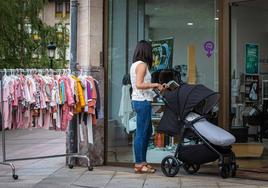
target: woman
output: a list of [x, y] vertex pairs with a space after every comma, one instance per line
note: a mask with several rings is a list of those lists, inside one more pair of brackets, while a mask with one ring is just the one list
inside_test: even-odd
[[152, 134], [151, 115], [151, 102], [155, 94], [152, 89], [156, 88], [163, 91], [164, 86], [160, 84], [156, 83], [151, 83], [151, 75], [149, 71], [152, 65], [152, 46], [147, 41], [141, 40], [137, 45], [134, 54], [133, 58], [133, 62], [131, 66], [130, 71], [131, 82], [133, 90], [132, 95], [132, 102], [133, 108], [137, 115], [137, 125], [135, 139], [134, 143], [135, 161], [135, 165], [134, 169], [136, 173], [154, 173], [155, 169], [146, 163], [146, 156], [148, 144], [150, 138]]

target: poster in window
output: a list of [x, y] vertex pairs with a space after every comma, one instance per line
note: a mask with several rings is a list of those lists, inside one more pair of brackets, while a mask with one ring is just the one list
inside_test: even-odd
[[153, 49], [153, 61], [152, 65], [151, 72], [152, 73], [159, 70], [165, 69], [172, 68], [173, 50], [174, 39], [173, 38], [169, 38], [167, 39], [152, 41], [151, 42]]
[[257, 102], [259, 99], [259, 75], [245, 75], [245, 100], [248, 102]]
[[258, 70], [259, 54], [259, 49], [258, 45], [254, 44], [246, 44], [246, 74], [258, 74]]

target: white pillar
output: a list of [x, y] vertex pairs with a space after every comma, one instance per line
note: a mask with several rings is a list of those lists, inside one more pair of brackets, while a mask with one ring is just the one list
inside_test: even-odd
[[100, 55], [101, 57], [103, 38], [102, 40], [103, 26], [103, 0], [79, 0], [78, 23], [78, 63], [80, 67], [85, 68], [89, 68], [92, 66], [100, 66]]

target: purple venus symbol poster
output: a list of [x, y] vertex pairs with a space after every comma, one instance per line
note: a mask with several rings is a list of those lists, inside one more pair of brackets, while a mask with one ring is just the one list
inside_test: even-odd
[[211, 41], [206, 41], [204, 44], [204, 50], [205, 50], [208, 57], [211, 57], [212, 53], [214, 49], [214, 43]]

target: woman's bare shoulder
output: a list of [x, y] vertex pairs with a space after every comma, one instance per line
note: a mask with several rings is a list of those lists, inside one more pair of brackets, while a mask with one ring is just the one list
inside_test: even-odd
[[145, 73], [147, 69], [147, 64], [141, 61], [141, 63], [139, 63], [136, 67], [136, 71], [135, 69], [136, 73], [141, 72], [139, 73], [145, 74]]
[[136, 66], [139, 67], [147, 68], [147, 64], [145, 62], [141, 61], [137, 61], [138, 65]]

